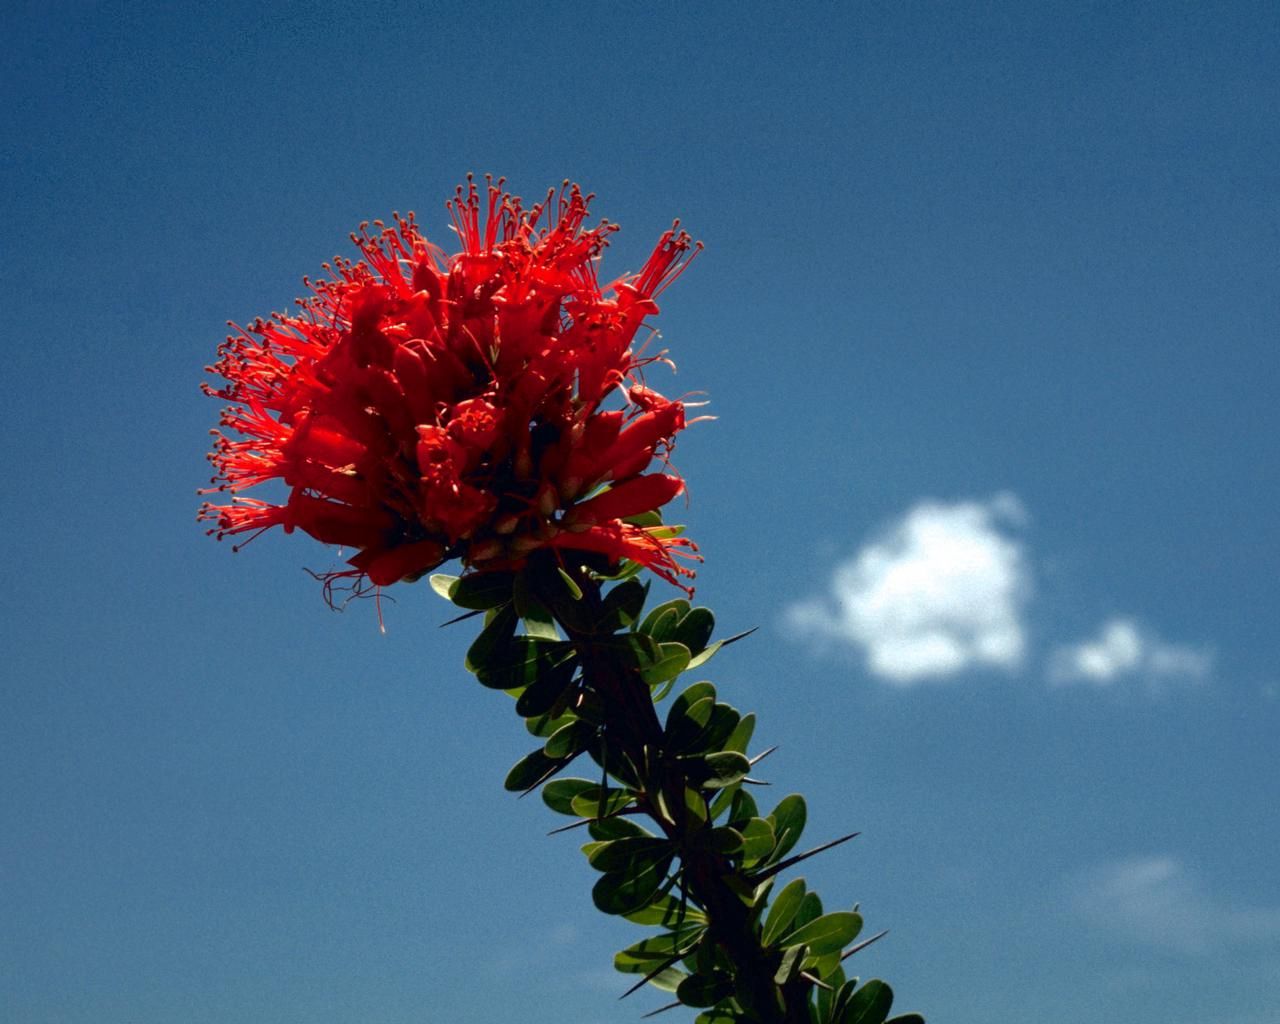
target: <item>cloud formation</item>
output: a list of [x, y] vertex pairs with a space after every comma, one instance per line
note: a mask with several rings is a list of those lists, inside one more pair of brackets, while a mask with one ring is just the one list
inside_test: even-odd
[[1218, 951], [1230, 946], [1280, 941], [1280, 907], [1243, 908], [1229, 906], [1212, 895], [1178, 859], [1168, 856], [1147, 856], [1110, 862], [1078, 878], [1074, 909], [1091, 922], [1123, 938], [1146, 945], [1188, 955], [1198, 955]]
[[1210, 652], [1189, 646], [1166, 643], [1128, 618], [1113, 618], [1102, 626], [1096, 639], [1058, 647], [1050, 657], [1050, 680], [1060, 684], [1086, 684], [1103, 687], [1112, 685], [1127, 677], [1145, 678], [1151, 682], [1170, 681], [1196, 682], [1205, 679], [1211, 671], [1213, 658]]
[[1021, 615], [1032, 586], [1021, 543], [1007, 531], [1025, 523], [1025, 512], [1015, 496], [1003, 493], [986, 502], [972, 501], [947, 504], [927, 500], [916, 505], [882, 535], [834, 570], [829, 599], [810, 599], [787, 609], [786, 623], [800, 634], [863, 651], [869, 671], [892, 684], [906, 686], [980, 667], [1011, 669], [1020, 664], [1027, 644]]

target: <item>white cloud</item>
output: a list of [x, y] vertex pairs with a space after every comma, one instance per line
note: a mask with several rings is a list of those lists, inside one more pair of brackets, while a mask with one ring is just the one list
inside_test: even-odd
[[1280, 941], [1280, 907], [1250, 908], [1231, 907], [1214, 897], [1175, 857], [1151, 855], [1112, 862], [1083, 875], [1077, 882], [1076, 911], [1096, 925], [1132, 941], [1189, 955], [1220, 951], [1229, 946]]
[[907, 686], [926, 679], [946, 677], [974, 667], [1016, 668], [1027, 645], [1021, 613], [1031, 587], [1022, 547], [1004, 528], [1023, 525], [1026, 515], [1015, 496], [1003, 493], [986, 502], [939, 503], [927, 500], [916, 505], [884, 535], [835, 568], [830, 585], [830, 599], [811, 599], [788, 608], [785, 621], [799, 633], [863, 650], [869, 671], [893, 684]]
[[1051, 680], [1058, 683], [1082, 683], [1107, 687], [1126, 677], [1142, 677], [1152, 682], [1181, 680], [1191, 682], [1203, 680], [1212, 671], [1212, 653], [1202, 649], [1166, 643], [1150, 632], [1142, 630], [1130, 619], [1114, 618], [1103, 625], [1096, 639], [1060, 647], [1050, 657], [1049, 672]]

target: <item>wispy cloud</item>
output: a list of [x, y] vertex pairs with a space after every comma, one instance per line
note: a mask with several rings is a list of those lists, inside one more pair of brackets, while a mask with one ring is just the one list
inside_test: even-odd
[[1179, 860], [1170, 856], [1147, 856], [1110, 862], [1083, 875], [1076, 882], [1075, 910], [1097, 926], [1131, 941], [1188, 955], [1199, 955], [1241, 945], [1280, 941], [1280, 907], [1233, 907], [1213, 896]]
[[1027, 645], [1021, 613], [1032, 588], [1022, 544], [1010, 531], [1025, 524], [1025, 512], [1015, 496], [1003, 493], [985, 502], [971, 501], [948, 504], [932, 501], [919, 502], [877, 539], [835, 569], [828, 598], [814, 598], [789, 607], [785, 621], [796, 633], [863, 651], [869, 671], [892, 684], [906, 686], [980, 667], [1011, 669], [1021, 663]]
[[1094, 639], [1057, 648], [1050, 657], [1049, 672], [1051, 681], [1061, 684], [1087, 684], [1101, 687], [1110, 686], [1130, 677], [1144, 679], [1152, 683], [1183, 681], [1194, 682], [1204, 680], [1211, 672], [1213, 660], [1211, 652], [1200, 648], [1168, 643], [1126, 618], [1114, 618], [1104, 624]]

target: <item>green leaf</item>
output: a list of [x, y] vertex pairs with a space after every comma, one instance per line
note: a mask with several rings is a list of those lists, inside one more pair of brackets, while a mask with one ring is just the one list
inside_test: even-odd
[[623, 973], [647, 973], [659, 963], [667, 960], [677, 953], [691, 953], [701, 934], [703, 928], [691, 928], [676, 932], [670, 932], [647, 938], [630, 946], [616, 954], [614, 960], [615, 969]]
[[665, 746], [669, 752], [678, 753], [689, 749], [703, 733], [710, 719], [716, 703], [713, 696], [708, 695], [686, 706], [681, 706], [680, 699], [672, 706], [664, 732]]
[[588, 861], [607, 843], [599, 841], [584, 844], [581, 848], [581, 851]]
[[682, 643], [694, 653], [700, 652], [706, 647], [714, 628], [714, 615], [708, 608], [699, 607], [692, 609], [680, 619], [668, 639]]
[[716, 973], [707, 975], [701, 974], [691, 975], [682, 981], [676, 991], [676, 996], [684, 1005], [697, 1008], [711, 1007], [733, 993], [734, 988], [732, 979], [728, 975]]
[[553, 617], [548, 609], [543, 605], [535, 601], [530, 601], [521, 617], [525, 625], [527, 636], [554, 641], [560, 639]]
[[688, 816], [686, 824], [693, 824], [699, 827], [707, 821], [709, 811], [706, 800], [700, 789], [689, 786], [685, 786], [683, 790], [685, 808]]
[[699, 838], [697, 846], [725, 855], [731, 855], [740, 852], [744, 845], [744, 837], [740, 832], [730, 827], [720, 827], [707, 830], [703, 830], [697, 834]]
[[863, 922], [862, 917], [854, 912], [836, 912], [821, 916], [805, 924], [785, 937], [787, 946], [802, 943], [809, 945], [809, 953], [816, 956], [821, 956], [842, 950], [860, 932]]
[[780, 985], [784, 985], [793, 980], [801, 968], [801, 964], [808, 952], [807, 947], [802, 944], [788, 947], [784, 952], [774, 976], [774, 981]]
[[522, 792], [536, 784], [543, 776], [564, 766], [568, 761], [549, 758], [540, 747], [517, 762], [508, 774], [504, 783], [504, 789], [515, 792]]
[[542, 787], [541, 796], [544, 802], [551, 810], [564, 815], [578, 816], [571, 806], [573, 798], [585, 792], [598, 788], [596, 783], [580, 778], [563, 778], [552, 780]]
[[682, 981], [687, 977], [686, 973], [673, 966], [660, 972], [649, 980], [649, 984], [663, 991], [674, 993]]
[[441, 574], [431, 575], [430, 580], [433, 589], [459, 607], [471, 610], [487, 610], [499, 607], [511, 600], [514, 574], [506, 572], [474, 572], [460, 578]]
[[755, 817], [749, 819], [739, 830], [743, 838], [742, 858], [744, 865], [750, 865], [768, 856], [774, 847], [776, 840], [772, 825], [767, 819]]
[[468, 650], [465, 661], [465, 666], [468, 671], [479, 674], [494, 660], [500, 650], [508, 646], [513, 636], [517, 618], [513, 608], [503, 607], [482, 630]]
[[593, 761], [609, 775], [631, 788], [638, 789], [642, 788], [637, 771], [629, 756], [616, 745], [611, 743], [592, 745], [588, 752]]
[[709, 776], [700, 784], [706, 789], [716, 789], [731, 785], [746, 777], [750, 769], [750, 762], [744, 755], [731, 751], [723, 751], [706, 755], [702, 760]]
[[599, 910], [607, 914], [622, 915], [638, 910], [648, 904], [661, 885], [671, 864], [671, 855], [625, 871], [609, 872], [601, 876], [594, 886], [592, 892], [593, 901]]
[[701, 734], [687, 749], [691, 752], [719, 750], [724, 749], [726, 742], [740, 720], [740, 713], [730, 705], [718, 702], [714, 707], [709, 721]]
[[667, 749], [673, 752], [683, 751], [697, 740], [710, 720], [715, 704], [715, 688], [710, 682], [700, 681], [688, 687], [673, 701], [666, 718], [665, 732]]
[[487, 688], [508, 690], [525, 688], [536, 682], [554, 667], [573, 655], [570, 644], [523, 636], [510, 636], [489, 652], [487, 663], [475, 670], [477, 680]]
[[596, 736], [596, 727], [580, 720], [574, 720], [563, 726], [550, 736], [544, 746], [544, 751], [548, 757], [554, 760], [564, 759], [580, 752]]
[[837, 986], [835, 992], [830, 995], [830, 1011], [825, 1020], [830, 1024], [843, 1024], [845, 1011], [858, 985], [859, 979], [855, 977], [843, 982]]
[[705, 698], [710, 697], [714, 699], [716, 692], [714, 685], [707, 681], [699, 681], [686, 688], [673, 702], [667, 716], [667, 725], [668, 731], [677, 717], [684, 715], [689, 707]]
[[[549, 737], [559, 728], [576, 717], [574, 713], [555, 714], [553, 707], [552, 712], [527, 719], [525, 724], [528, 732], [535, 737], [544, 738]], [[517, 700], [517, 709], [520, 704]], [[530, 691], [526, 690], [526, 694]]]
[[828, 984], [833, 984], [830, 980], [839, 970], [840, 974], [837, 983], [844, 981], [841, 969], [841, 955], [840, 950], [820, 956], [810, 954], [802, 964], [802, 969]]
[[800, 928], [822, 916], [822, 904], [819, 895], [815, 892], [808, 892], [804, 896], [798, 909], [794, 921], [794, 927]]
[[518, 698], [516, 704], [516, 713], [525, 718], [533, 718], [550, 712], [573, 684], [573, 678], [577, 665], [576, 658], [571, 656], [554, 666], [544, 667]]
[[755, 713], [748, 713], [740, 718], [735, 728], [724, 744], [723, 749], [728, 750], [733, 750], [746, 754], [753, 733], [756, 721]]
[[652, 609], [638, 627], [638, 631], [647, 634], [659, 642], [667, 639], [683, 616], [689, 612], [691, 606], [687, 600], [677, 598], [664, 603]]
[[511, 596], [517, 615], [525, 624], [527, 635], [534, 637], [553, 641], [559, 639], [552, 614], [544, 604], [535, 597], [533, 571], [515, 576], [511, 590]]
[[652, 833], [628, 818], [616, 816], [591, 822], [587, 827], [589, 834], [597, 840], [608, 841], [624, 838], [639, 837], [655, 838]]
[[845, 980], [844, 972], [837, 963], [836, 969], [828, 975], [819, 976], [829, 988], [819, 987], [815, 995], [818, 1022], [822, 1024], [830, 1024], [833, 1018], [836, 997]]
[[756, 802], [752, 795], [744, 788], [740, 788], [733, 793], [729, 822], [731, 824], [744, 823], [753, 817], [760, 817]]
[[893, 994], [889, 985], [877, 979], [872, 979], [855, 992], [845, 1009], [842, 1024], [884, 1024], [893, 1000]]
[[721, 648], [724, 644], [724, 641], [716, 641], [698, 652], [690, 661], [689, 669], [694, 669], [700, 667], [711, 659]]
[[682, 909], [680, 900], [669, 894], [665, 894], [642, 909], [625, 915], [628, 921], [642, 925], [664, 926], [684, 933], [703, 925], [707, 922], [706, 914], [686, 904]]
[[626, 580], [612, 587], [602, 601], [600, 624], [601, 631], [610, 632], [634, 623], [643, 607], [648, 591], [648, 585], [635, 580]]
[[652, 694], [652, 701], [655, 705], [661, 703], [667, 696], [674, 687], [678, 677], [674, 677], [665, 683], [655, 688]]
[[803, 797], [797, 793], [784, 798], [769, 816], [773, 824], [775, 833], [778, 837], [778, 845], [769, 859], [769, 863], [778, 863], [795, 846], [799, 839], [807, 820], [807, 808]]
[[622, 520], [627, 523], [645, 528], [653, 527], [662, 525], [662, 519], [660, 510], [651, 510], [645, 512], [639, 513], [633, 516], [626, 517]]
[[566, 589], [573, 600], [581, 600], [583, 596], [583, 592], [575, 580], [561, 567], [557, 566], [557, 572]]
[[925, 1018], [919, 1014], [915, 1013], [908, 1013], [890, 1018], [885, 1024], [925, 1024]]
[[680, 643], [663, 642], [659, 646], [659, 659], [641, 670], [641, 675], [645, 682], [652, 686], [674, 679], [688, 666], [690, 659], [689, 649]]
[[657, 645], [651, 638], [643, 634], [630, 632], [621, 634], [607, 636], [596, 642], [597, 649], [608, 654], [616, 666], [624, 668], [633, 668], [638, 671], [657, 661], [660, 655]]
[[[734, 797], [742, 789], [741, 784], [723, 788], [717, 792], [710, 805], [710, 820], [718, 820], [732, 804]], [[728, 824], [735, 824], [731, 820]]]
[[594, 852], [589, 859], [591, 866], [597, 870], [605, 872], [641, 869], [656, 861], [671, 857], [671, 841], [662, 838], [637, 837], [619, 839], [605, 844]]
[[452, 600], [451, 593], [452, 587], [457, 583], [459, 578], [452, 575], [440, 573], [430, 575], [429, 580], [430, 585], [437, 594], [447, 600]]
[[601, 791], [599, 786], [593, 784], [592, 788], [572, 797], [570, 804], [572, 813], [585, 818], [603, 818], [614, 814], [630, 805], [634, 799], [634, 794], [628, 790], [611, 788]]
[[806, 891], [806, 886], [803, 878], [797, 878], [788, 883], [776, 896], [766, 918], [763, 929], [762, 940], [765, 946], [771, 946], [786, 933], [795, 917]]

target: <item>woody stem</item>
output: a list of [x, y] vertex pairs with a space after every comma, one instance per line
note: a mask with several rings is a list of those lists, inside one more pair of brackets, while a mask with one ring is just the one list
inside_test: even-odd
[[[604, 741], [635, 765], [641, 774], [641, 807], [681, 852], [680, 882], [689, 899], [703, 910], [708, 919], [708, 933], [732, 962], [737, 990], [753, 1024], [809, 1024], [809, 990], [804, 982], [780, 986], [773, 981], [781, 956], [763, 947], [760, 924], [737, 892], [751, 892], [754, 887], [742, 869], [698, 839], [697, 832], [714, 827], [709, 817], [692, 815], [686, 803], [686, 790], [695, 789], [681, 760], [664, 749], [664, 733], [649, 687], [636, 668], [616, 656], [616, 649], [600, 643], [605, 637], [559, 622], [579, 653], [585, 684], [600, 696], [603, 707]], [[584, 573], [576, 580], [593, 611], [599, 611], [601, 598], [599, 584]]]

